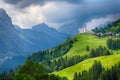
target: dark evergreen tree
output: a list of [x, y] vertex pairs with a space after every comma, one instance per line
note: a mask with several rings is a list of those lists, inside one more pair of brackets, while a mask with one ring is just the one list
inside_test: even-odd
[[73, 80], [119, 80], [120, 78], [120, 63], [114, 65], [111, 69], [107, 69], [105, 70], [102, 66], [100, 62], [101, 61], [94, 61], [94, 63], [91, 68], [87, 71], [86, 70], [82, 71], [81, 75], [79, 72], [79, 74], [77, 73], [74, 74], [74, 76]]
[[35, 63], [31, 61], [27, 62], [19, 68], [20, 69], [16, 72], [14, 80], [69, 80], [65, 77], [62, 77], [64, 78], [54, 75], [55, 74], [48, 75], [48, 73], [46, 71], [45, 67], [42, 65], [38, 63]]
[[92, 50], [91, 48], [90, 57], [96, 57], [96, 52], [93, 48]]
[[78, 76], [77, 72], [75, 72], [74, 77], [74, 79], [72, 80], [78, 80]]
[[90, 79], [93, 80], [98, 80], [99, 77], [103, 70], [103, 69], [102, 65], [100, 61], [94, 61], [94, 63], [92, 67], [91, 67], [89, 71]]
[[95, 49], [91, 49], [90, 56], [91, 58], [95, 57], [100, 56], [110, 55], [111, 54], [110, 51], [105, 48], [106, 47], [99, 46], [99, 47]]
[[107, 45], [109, 49], [116, 50], [120, 49], [120, 39], [108, 39], [107, 41]]
[[90, 50], [90, 48], [87, 44], [86, 49], [86, 51], [89, 52]]

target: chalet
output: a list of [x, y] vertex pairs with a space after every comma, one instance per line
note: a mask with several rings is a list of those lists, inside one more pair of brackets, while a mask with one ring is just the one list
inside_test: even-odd
[[120, 37], [120, 33], [118, 33], [117, 32], [116, 37]]
[[95, 34], [95, 35], [99, 37], [102, 37], [103, 35], [104, 34], [100, 32]]
[[108, 36], [112, 36], [115, 35], [111, 32], [106, 32], [105, 35]]

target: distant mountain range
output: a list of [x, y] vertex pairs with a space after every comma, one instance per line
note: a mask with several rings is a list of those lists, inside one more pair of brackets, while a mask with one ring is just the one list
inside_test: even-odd
[[78, 24], [72, 23], [68, 23], [70, 24], [65, 24], [59, 28], [57, 30], [63, 33], [70, 34], [71, 35], [75, 35], [79, 33], [79, 31], [80, 25]]
[[[22, 29], [18, 26], [13, 25], [12, 22], [11, 18], [9, 17], [4, 9], [0, 9], [0, 71], [9, 70], [7, 69], [13, 68], [17, 66], [23, 62], [24, 61], [24, 57], [28, 56], [29, 55], [34, 52], [38, 51], [39, 50], [43, 50], [51, 48], [63, 42], [69, 37], [72, 36], [65, 33], [60, 32], [53, 28], [51, 28], [47, 25], [45, 23], [39, 24], [35, 26], [32, 27], [32, 29]], [[17, 58], [20, 57], [19, 59]]]

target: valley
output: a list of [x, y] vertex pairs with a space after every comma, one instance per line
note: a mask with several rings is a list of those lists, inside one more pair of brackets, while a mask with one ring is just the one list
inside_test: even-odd
[[[104, 4], [103, 5], [104, 1], [95, 1], [96, 5], [93, 5], [93, 3], [86, 0], [85, 2], [77, 0], [76, 1], [68, 0], [60, 0], [62, 1], [56, 0], [30, 0], [30, 3], [26, 3], [26, 1], [22, 0], [0, 0], [0, 5], [6, 3], [5, 8], [0, 8], [0, 80], [120, 80], [120, 15], [118, 15], [117, 10], [113, 8], [111, 6], [111, 4]], [[10, 10], [6, 11], [6, 9], [6, 8], [10, 6]], [[107, 8], [111, 7], [110, 11], [102, 8], [108, 9]], [[60, 7], [59, 3], [64, 4]], [[99, 9], [103, 9], [100, 12]], [[109, 13], [113, 10], [115, 10], [111, 13]], [[98, 3], [101, 4], [102, 5], [98, 5]], [[51, 8], [49, 11], [49, 6]], [[18, 25], [14, 23], [19, 23]], [[114, 5], [115, 7], [119, 7]], [[119, 3], [115, 4], [118, 5]], [[15, 9], [15, 14], [14, 12]]]

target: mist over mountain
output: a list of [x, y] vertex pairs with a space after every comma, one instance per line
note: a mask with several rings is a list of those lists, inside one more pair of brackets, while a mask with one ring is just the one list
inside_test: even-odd
[[[18, 26], [12, 24], [12, 21], [10, 17], [9, 17], [4, 9], [0, 9], [0, 70], [6, 70], [12, 68], [13, 68], [17, 66], [23, 62], [24, 61], [24, 57], [28, 56], [29, 55], [34, 52], [38, 51], [39, 50], [43, 50], [48, 49], [54, 47], [54, 46], [59, 44], [65, 40], [66, 40], [66, 38], [70, 36], [70, 35], [59, 32], [56, 30], [52, 28], [51, 28], [44, 23], [34, 26], [32, 29], [22, 29]], [[15, 59], [18, 59], [15, 57], [22, 57], [18, 60]], [[11, 64], [15, 63], [14, 64], [14, 65]], [[8, 63], [10, 64], [7, 64]], [[3, 68], [4, 66], [4, 69]]]
[[59, 28], [58, 27], [58, 31], [60, 31], [60, 32], [72, 35], [75, 35], [79, 33], [79, 29], [80, 25], [75, 23], [67, 23], [69, 24], [65, 24]]
[[[91, 29], [99, 28], [103, 27], [112, 22], [114, 22], [114, 20], [112, 21], [107, 21], [103, 23], [93, 22], [89, 22], [85, 24], [75, 23], [67, 23], [63, 25], [57, 29], [59, 32], [65, 33], [73, 36], [82, 32], [83, 29], [85, 28], [89, 31], [93, 30]], [[117, 20], [116, 18], [115, 21]]]

